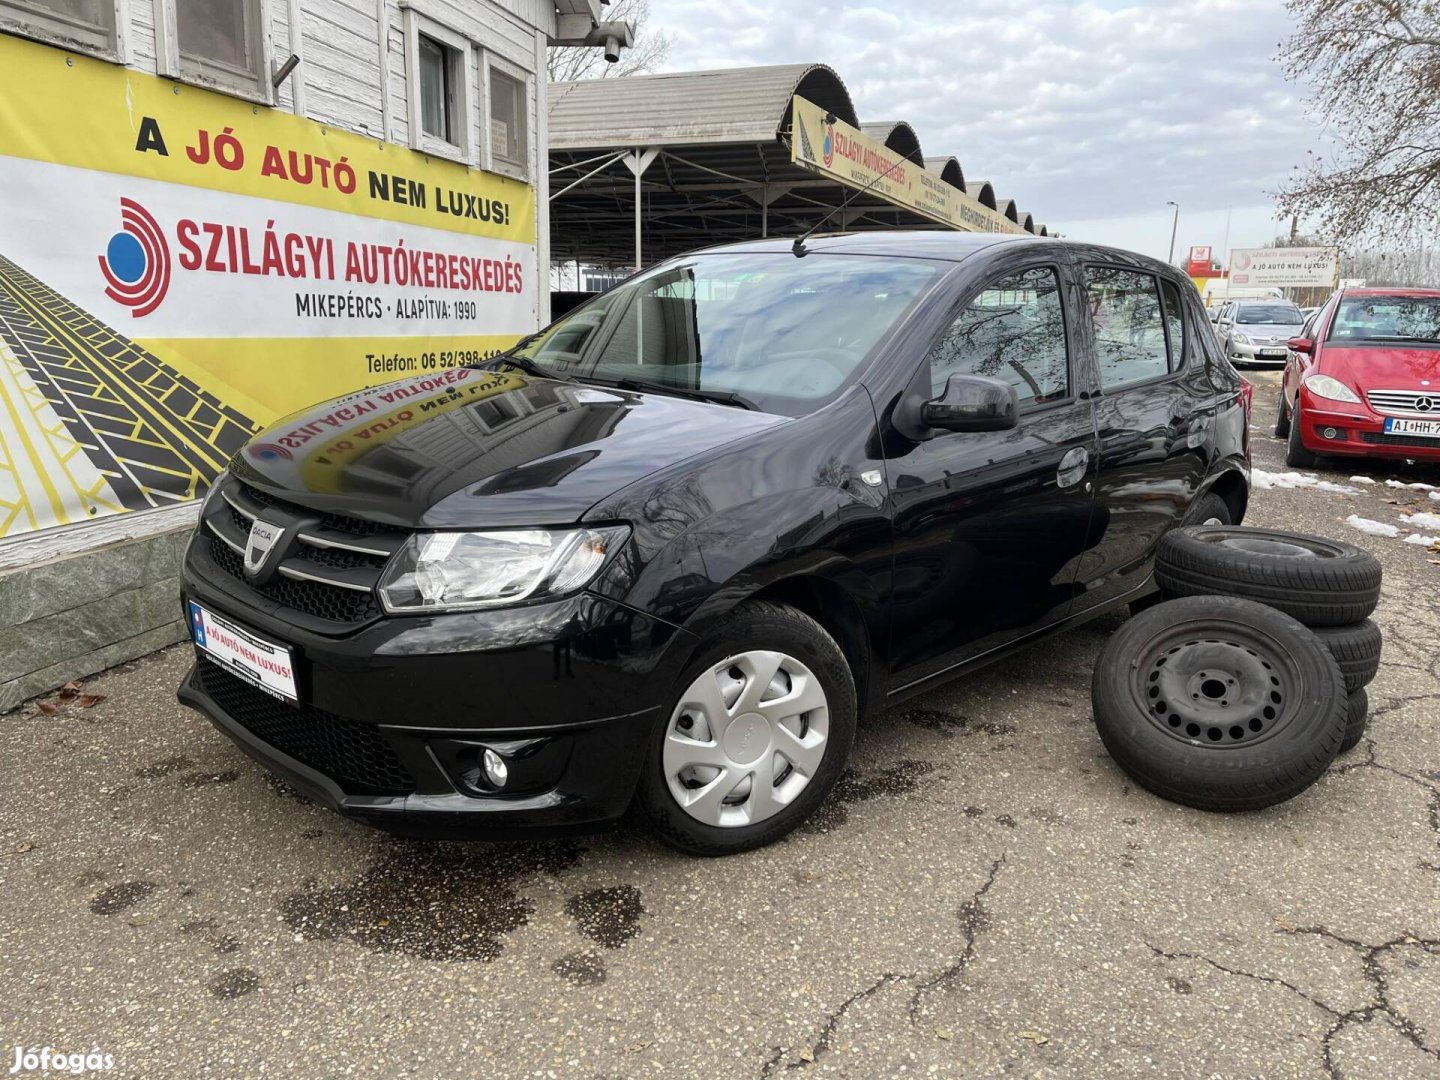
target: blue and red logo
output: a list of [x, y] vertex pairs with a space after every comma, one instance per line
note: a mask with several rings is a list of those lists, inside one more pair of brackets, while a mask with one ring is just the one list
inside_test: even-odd
[[171, 277], [171, 255], [163, 231], [150, 213], [135, 201], [122, 197], [120, 201], [122, 228], [110, 238], [105, 253], [97, 260], [106, 283], [105, 294], [113, 300], [131, 309], [132, 317], [138, 318], [149, 314], [159, 306], [167, 293]]
[[824, 163], [827, 167], [832, 165], [835, 145], [833, 124], [827, 124], [823, 144], [823, 155]]
[[273, 443], [262, 443], [250, 446], [247, 451], [254, 457], [262, 461], [293, 460], [293, 454], [289, 449], [281, 445]]

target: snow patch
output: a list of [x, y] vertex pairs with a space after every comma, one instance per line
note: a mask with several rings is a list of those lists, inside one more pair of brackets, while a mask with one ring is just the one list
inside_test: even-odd
[[1345, 522], [1354, 528], [1369, 535], [1393, 538], [1397, 538], [1400, 532], [1399, 527], [1361, 517], [1353, 514], [1346, 518]]
[[1418, 533], [1413, 533], [1404, 537], [1402, 542], [1419, 546], [1432, 547], [1440, 542], [1440, 537], [1429, 536]]
[[1272, 473], [1258, 468], [1252, 470], [1252, 487], [1260, 489], [1284, 488], [1289, 489], [1303, 488], [1330, 493], [1351, 495], [1360, 493], [1358, 489], [1318, 479], [1317, 477], [1297, 472]]
[[1373, 485], [1377, 482], [1369, 477], [1356, 475], [1348, 478], [1351, 483], [1358, 483], [1368, 485]]
[[1387, 478], [1385, 485], [1392, 488], [1421, 490], [1434, 492], [1436, 489], [1436, 485], [1418, 482], [1414, 483], [1406, 483]]
[[1423, 512], [1418, 512], [1414, 514], [1400, 514], [1400, 520], [1403, 524], [1418, 528], [1440, 530], [1440, 515]]
[[1435, 501], [1440, 502], [1440, 491], [1431, 491], [1429, 494], [1429, 498]]

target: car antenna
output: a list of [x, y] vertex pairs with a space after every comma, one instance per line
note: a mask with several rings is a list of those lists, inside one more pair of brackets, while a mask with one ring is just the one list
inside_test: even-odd
[[[863, 187], [855, 190], [837, 207], [795, 239], [792, 245], [792, 252], [798, 258], [807, 255], [806, 241], [827, 224], [837, 215], [842, 213], [859, 196], [868, 192], [902, 165], [911, 160], [902, 155], [889, 167], [875, 177]], [[827, 126], [836, 123], [837, 117], [832, 111], [825, 114], [823, 121]]]

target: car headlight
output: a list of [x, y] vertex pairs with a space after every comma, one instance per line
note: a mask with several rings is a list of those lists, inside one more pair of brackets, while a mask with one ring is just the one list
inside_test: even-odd
[[475, 610], [509, 605], [528, 600], [563, 596], [583, 589], [597, 574], [609, 555], [624, 543], [629, 531], [624, 527], [564, 530], [502, 530], [479, 532], [435, 532], [414, 534], [388, 564], [379, 584], [381, 600], [388, 613], [405, 613]]
[[1251, 338], [1246, 334], [1237, 330], [1232, 332], [1232, 340], [1237, 343], [1245, 345], [1251, 345]]
[[229, 472], [228, 468], [220, 471], [212, 481], [201, 500], [197, 523], [204, 518], [213, 500], [218, 497], [220, 487], [229, 479]]
[[1347, 403], [1360, 404], [1362, 400], [1354, 391], [1342, 382], [1330, 376], [1322, 374], [1313, 374], [1303, 379], [1303, 384], [1312, 394], [1325, 399]]

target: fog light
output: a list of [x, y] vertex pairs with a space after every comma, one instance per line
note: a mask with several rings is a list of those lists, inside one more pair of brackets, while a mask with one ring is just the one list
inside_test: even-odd
[[508, 778], [508, 768], [502, 757], [493, 750], [486, 748], [483, 755], [483, 767], [487, 780], [497, 789], [503, 788]]
[[1321, 433], [1324, 438], [1333, 440], [1338, 434], [1337, 430], [1333, 427], [1325, 427]]

